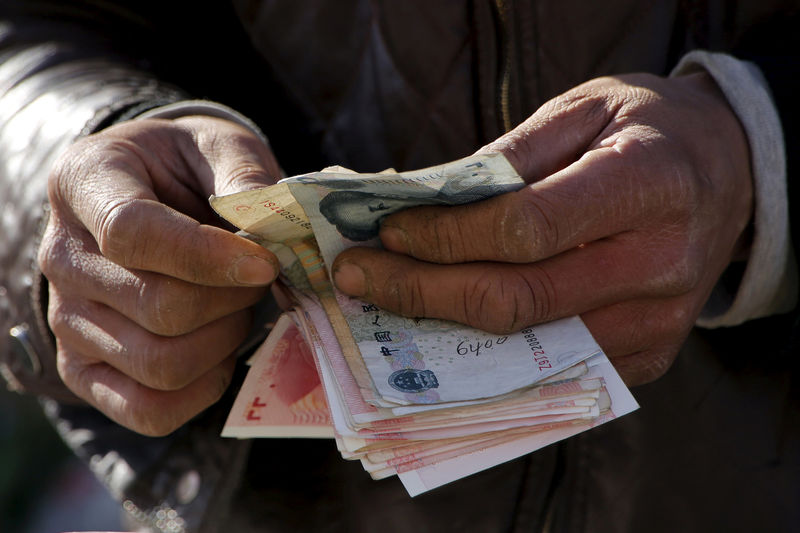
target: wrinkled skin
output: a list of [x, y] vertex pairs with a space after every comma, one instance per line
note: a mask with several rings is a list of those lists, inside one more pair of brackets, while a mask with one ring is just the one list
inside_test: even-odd
[[338, 289], [406, 316], [422, 316], [450, 319], [492, 332], [505, 333], [557, 318], [579, 314], [630, 386], [654, 380], [668, 370], [721, 273], [747, 246], [747, 227], [752, 214], [752, 186], [748, 146], [740, 124], [713, 81], [705, 73], [667, 79], [643, 74], [592, 80], [548, 102], [520, 126], [479, 151], [504, 153], [529, 185], [523, 190], [471, 205], [456, 207], [421, 207], [394, 214], [384, 221], [380, 235], [387, 252], [356, 247], [339, 255], [332, 268]]
[[273, 183], [280, 171], [270, 151], [255, 134], [231, 122], [208, 117], [188, 117], [172, 121], [144, 120], [121, 124], [77, 142], [58, 161], [49, 179], [50, 219], [40, 248], [39, 263], [50, 284], [49, 322], [57, 340], [57, 369], [69, 389], [122, 425], [148, 435], [162, 435], [172, 431], [217, 400], [229, 384], [235, 364], [231, 354], [251, 327], [248, 308], [262, 297], [277, 273], [277, 259], [261, 247], [214, 225], [219, 219], [210, 209], [207, 198], [211, 194], [222, 194]]
[[[502, 151], [530, 185], [521, 191], [469, 206], [416, 208], [387, 217], [380, 234], [387, 251], [352, 249], [339, 256], [332, 268], [338, 288], [402, 314], [452, 319], [497, 333], [579, 313], [629, 385], [655, 379], [669, 367], [720, 273], [742, 249], [753, 204], [748, 148], [741, 128], [716, 86], [702, 73], [672, 80], [643, 75], [593, 80], [549, 102], [519, 127], [480, 151]], [[79, 141], [60, 158], [50, 178], [51, 217], [40, 249], [40, 264], [50, 283], [49, 323], [57, 339], [57, 366], [65, 385], [118, 423], [149, 436], [169, 433], [217, 400], [229, 383], [234, 365], [231, 355], [249, 328], [249, 307], [263, 296], [277, 272], [277, 261], [269, 252], [214, 225], [218, 219], [208, 208], [207, 196], [272, 184], [280, 171], [270, 151], [253, 133], [227, 121], [206, 117], [189, 117], [175, 120], [143, 120], [121, 124]]]

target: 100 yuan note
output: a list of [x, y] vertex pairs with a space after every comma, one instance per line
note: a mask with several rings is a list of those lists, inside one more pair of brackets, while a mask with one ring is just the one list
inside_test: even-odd
[[268, 339], [253, 355], [251, 367], [231, 410], [222, 432], [223, 437], [304, 437], [333, 438], [333, 429], [330, 413], [312, 355], [305, 341], [294, 324], [287, 315], [282, 315]]
[[[324, 263], [330, 263], [343, 249], [358, 245], [378, 246], [377, 234], [381, 219], [392, 212], [418, 205], [457, 205], [520, 189], [525, 184], [501, 153], [471, 157], [427, 169], [396, 174], [355, 175], [346, 173], [321, 172], [284, 179], [276, 186], [220, 198], [212, 198], [212, 205], [222, 216], [243, 229], [292, 248], [304, 267], [334, 330], [350, 370], [366, 400], [380, 407], [469, 401], [496, 396], [527, 387], [601, 351], [578, 317], [537, 326], [509, 336], [496, 336], [453, 322], [425, 319], [407, 319], [338, 293], [329, 281]], [[308, 222], [313, 230], [315, 243], [308, 234]], [[318, 244], [321, 258], [315, 252]]]
[[551, 430], [531, 433], [505, 443], [482, 448], [469, 454], [454, 457], [405, 472], [399, 472], [401, 481], [411, 496], [414, 496], [472, 474], [521, 456], [561, 440], [629, 413], [638, 408], [638, 405], [607, 358], [603, 355], [589, 360], [590, 372], [589, 376], [601, 378], [610, 397], [610, 408], [597, 419], [581, 423], [572, 424], [568, 423], [562, 427], [555, 427]]

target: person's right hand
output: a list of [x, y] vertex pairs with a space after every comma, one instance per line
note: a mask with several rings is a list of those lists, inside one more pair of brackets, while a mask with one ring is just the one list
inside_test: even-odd
[[39, 252], [39, 265], [49, 281], [48, 319], [57, 341], [57, 367], [62, 380], [74, 393], [120, 424], [145, 435], [167, 435], [217, 400], [230, 382], [234, 365], [231, 355], [250, 329], [249, 307], [265, 295], [266, 287], [278, 273], [278, 261], [265, 249], [220, 227], [207, 199], [210, 194], [223, 194], [274, 183], [280, 170], [269, 148], [253, 132], [232, 122], [216, 118], [195, 116], [171, 120], [142, 120], [120, 124], [76, 142], [58, 160], [49, 179], [50, 217]]

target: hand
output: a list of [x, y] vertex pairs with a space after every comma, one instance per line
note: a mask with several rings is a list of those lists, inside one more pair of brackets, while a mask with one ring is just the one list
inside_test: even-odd
[[65, 384], [79, 396], [119, 423], [145, 435], [166, 435], [217, 400], [230, 382], [235, 361], [229, 356], [250, 330], [249, 307], [263, 296], [278, 270], [277, 260], [265, 249], [215, 225], [218, 219], [208, 205], [207, 196], [273, 183], [280, 171], [268, 147], [252, 132], [232, 122], [208, 117], [188, 117], [174, 120], [142, 120], [120, 124], [76, 142], [57, 162], [48, 181], [51, 213], [39, 252], [40, 267], [49, 281], [48, 319], [57, 341], [57, 367]]
[[387, 251], [353, 248], [341, 254], [332, 267], [337, 288], [400, 314], [450, 319], [492, 332], [512, 332], [533, 324], [579, 314], [629, 386], [650, 381], [662, 375], [671, 364], [721, 273], [741, 250], [753, 206], [748, 146], [740, 125], [713, 81], [703, 73], [668, 79], [644, 74], [592, 80], [550, 101], [518, 127], [480, 151], [503, 152], [529, 185], [520, 191], [475, 204], [456, 207], [420, 207], [395, 214], [384, 221], [380, 236]]

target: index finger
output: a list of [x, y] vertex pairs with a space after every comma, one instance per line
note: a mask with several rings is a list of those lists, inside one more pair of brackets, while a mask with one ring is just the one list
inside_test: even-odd
[[[582, 244], [632, 229], [646, 217], [652, 217], [654, 210], [661, 213], [679, 203], [675, 200], [686, 195], [685, 173], [676, 168], [674, 160], [669, 168], [659, 167], [659, 162], [652, 155], [653, 132], [638, 136], [635, 128], [629, 128], [616, 135], [610, 142], [586, 152], [579, 160], [550, 176], [517, 191], [472, 204], [454, 207], [425, 206], [393, 214], [383, 221], [380, 237], [387, 249], [430, 262], [443, 263], [457, 263], [475, 261], [493, 261], [523, 263], [541, 260]], [[658, 179], [665, 174], [671, 179]]]
[[147, 182], [148, 171], [145, 165], [125, 151], [124, 145], [115, 145], [112, 150], [106, 146], [101, 158], [63, 159], [51, 175], [49, 194], [54, 217], [72, 225], [85, 228], [95, 239], [103, 255], [122, 267], [156, 272], [197, 284], [212, 286], [264, 285], [272, 281], [278, 272], [277, 261], [271, 253], [258, 245], [225, 230], [203, 224], [160, 202]]

